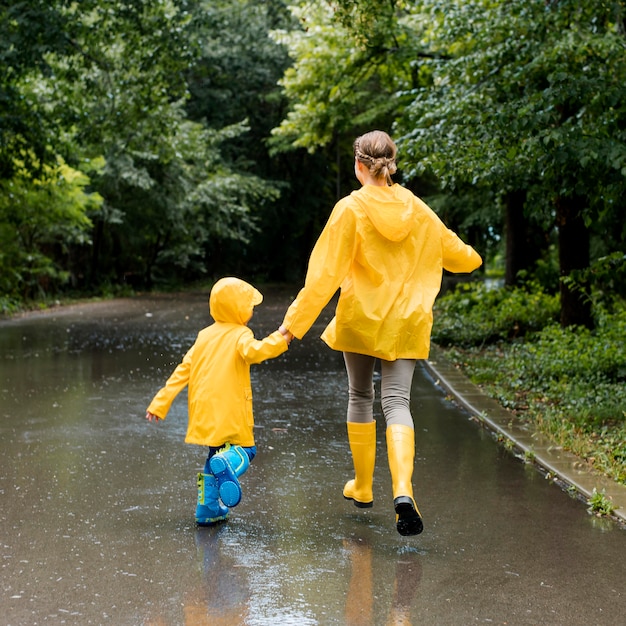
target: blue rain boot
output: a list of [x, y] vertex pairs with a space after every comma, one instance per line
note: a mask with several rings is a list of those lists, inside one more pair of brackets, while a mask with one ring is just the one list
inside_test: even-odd
[[211, 458], [209, 462], [210, 468], [216, 479], [219, 491], [219, 495], [225, 505], [233, 507], [240, 503], [242, 493], [238, 477], [248, 469], [250, 462], [249, 456], [241, 446], [226, 444], [227, 445]]
[[211, 474], [199, 473], [197, 477], [198, 497], [197, 505], [195, 515], [196, 523], [201, 526], [209, 526], [227, 519], [229, 510], [219, 502], [218, 498], [219, 494], [215, 477]]

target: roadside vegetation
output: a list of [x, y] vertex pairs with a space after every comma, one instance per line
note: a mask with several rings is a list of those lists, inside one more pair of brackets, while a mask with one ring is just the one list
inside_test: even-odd
[[594, 303], [594, 329], [574, 326], [563, 328], [558, 322], [558, 296], [547, 293], [535, 282], [518, 287], [490, 289], [483, 282], [462, 284], [436, 302], [433, 340], [444, 349], [446, 356], [491, 397], [552, 440], [554, 444], [581, 457], [595, 470], [622, 484], [626, 484], [626, 302], [616, 297]]

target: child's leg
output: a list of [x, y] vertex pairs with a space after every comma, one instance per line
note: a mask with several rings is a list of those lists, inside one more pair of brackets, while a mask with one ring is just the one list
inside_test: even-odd
[[242, 493], [240, 484], [238, 478], [248, 469], [250, 462], [256, 454], [256, 447], [244, 447], [236, 445], [227, 444], [216, 453], [210, 456], [209, 463], [210, 469], [217, 481], [220, 497], [225, 504], [230, 507], [236, 506], [240, 502]]

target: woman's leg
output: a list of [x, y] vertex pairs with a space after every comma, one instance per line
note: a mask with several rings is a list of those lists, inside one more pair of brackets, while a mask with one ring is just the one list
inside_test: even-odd
[[387, 361], [381, 360], [381, 404], [387, 427], [397, 423], [413, 428], [414, 424], [410, 409], [410, 393], [416, 361], [408, 359], [400, 359], [395, 361]]
[[391, 474], [397, 529], [401, 535], [416, 535], [423, 531], [423, 521], [413, 497], [412, 481], [415, 447], [415, 440], [413, 419], [410, 412], [410, 393], [415, 364], [414, 360], [401, 359], [393, 362], [381, 361], [382, 379], [381, 403], [387, 426], [386, 435], [389, 466]]
[[376, 358], [365, 355], [344, 352], [344, 359], [348, 376], [349, 392], [347, 418], [347, 422], [367, 423], [373, 421], [373, 410], [374, 394], [373, 375]]
[[351, 499], [357, 507], [366, 508], [373, 506], [373, 493], [372, 489], [376, 450], [376, 423], [373, 418], [373, 407], [374, 395], [373, 374], [375, 362], [375, 358], [364, 355], [349, 353], [343, 353], [349, 382], [349, 395], [347, 415], [347, 431], [355, 472], [355, 478], [347, 482], [344, 488], [343, 494], [346, 499]]

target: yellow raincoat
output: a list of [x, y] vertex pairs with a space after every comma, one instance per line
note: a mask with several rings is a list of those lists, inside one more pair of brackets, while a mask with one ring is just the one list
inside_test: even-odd
[[398, 359], [426, 359], [429, 354], [433, 304], [441, 286], [443, 269], [453, 272], [471, 272], [482, 264], [479, 254], [450, 230], [426, 204], [404, 187], [395, 184], [391, 186], [365, 185], [336, 204], [311, 254], [304, 286], [288, 310], [283, 324], [295, 337], [302, 338], [338, 289], [341, 290], [335, 316], [322, 334], [322, 339], [335, 350], [364, 354], [392, 361]]
[[262, 340], [256, 340], [251, 329], [246, 326], [252, 315], [253, 307], [262, 301], [262, 294], [249, 284], [237, 278], [228, 277], [219, 280], [212, 289], [209, 302], [211, 315], [216, 322], [200, 331], [194, 344], [189, 350], [163, 387], [156, 395], [148, 408], [149, 412], [164, 420], [174, 399], [183, 388], [188, 385], [188, 405], [189, 419], [185, 442], [192, 444], [219, 447], [226, 443], [248, 447], [254, 446], [252, 392], [250, 377], [250, 365], [278, 356], [287, 350], [289, 344], [278, 330]]

